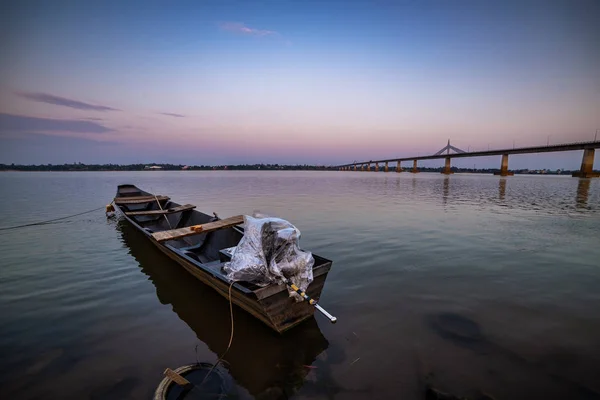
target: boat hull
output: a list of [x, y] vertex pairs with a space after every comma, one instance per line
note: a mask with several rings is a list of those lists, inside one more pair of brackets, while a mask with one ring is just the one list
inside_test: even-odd
[[[283, 290], [262, 299], [254, 298], [232, 288], [230, 297], [229, 285], [205, 272], [197, 268], [193, 263], [169, 250], [169, 249], [152, 239], [153, 244], [167, 256], [182, 266], [186, 271], [205, 284], [209, 286], [222, 296], [252, 315], [276, 331], [282, 333], [292, 328], [313, 316], [315, 308], [303, 301], [297, 302], [290, 297], [287, 290]], [[331, 265], [331, 263], [316, 276], [307, 289], [307, 294], [312, 298], [318, 301]]]
[[[305, 301], [297, 302], [294, 298], [290, 297], [285, 286], [274, 285], [250, 290], [238, 283], [229, 281], [221, 274], [202, 267], [201, 263], [183, 254], [174, 247], [165, 242], [159, 242], [130, 216], [126, 215], [126, 211], [116, 204], [116, 208], [131, 225], [146, 236], [151, 243], [163, 253], [182, 267], [190, 274], [203, 283], [209, 286], [222, 296], [247, 312], [277, 332], [282, 333], [313, 317], [315, 308]], [[321, 257], [314, 255], [317, 267], [313, 268], [313, 280], [305, 292], [312, 298], [318, 302], [332, 262]]]

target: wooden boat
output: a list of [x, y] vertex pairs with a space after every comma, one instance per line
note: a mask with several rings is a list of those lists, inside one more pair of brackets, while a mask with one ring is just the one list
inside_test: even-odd
[[[254, 397], [272, 398], [265, 394], [276, 390], [290, 396], [300, 390], [312, 368], [306, 368], [319, 361], [319, 356], [330, 346], [313, 317], [281, 336], [248, 313], [235, 310], [235, 335], [233, 344], [226, 354], [231, 325], [228, 301], [224, 301], [212, 288], [194, 279], [189, 279], [190, 274], [156, 248], [149, 246], [147, 237], [123, 219], [119, 221], [116, 228], [120, 234], [122, 242], [130, 251], [131, 255], [137, 262], [142, 272], [156, 288], [156, 294], [160, 303], [171, 306], [172, 310], [196, 335], [199, 340], [205, 344], [209, 352], [219, 355], [223, 354], [227, 372], [235, 381], [236, 385], [242, 386]], [[200, 360], [205, 359], [205, 354], [200, 349]], [[176, 369], [181, 374], [185, 374], [185, 370]]]
[[[223, 271], [224, 264], [231, 259], [231, 249], [237, 245], [243, 236], [243, 215], [222, 219], [215, 214], [211, 216], [195, 210], [195, 206], [190, 204], [182, 205], [172, 202], [168, 196], [159, 196], [143, 191], [133, 185], [119, 185], [114, 202], [115, 208], [137, 229], [141, 232], [159, 249], [182, 266], [192, 275], [228, 299], [231, 284], [231, 301], [276, 331], [282, 333], [312, 317], [315, 309], [307, 302], [297, 302], [289, 297], [286, 285], [272, 285], [260, 287], [247, 282], [236, 282], [232, 284]], [[306, 292], [311, 298], [318, 301], [328, 273], [333, 262], [314, 254], [315, 262], [313, 268], [313, 280]]]

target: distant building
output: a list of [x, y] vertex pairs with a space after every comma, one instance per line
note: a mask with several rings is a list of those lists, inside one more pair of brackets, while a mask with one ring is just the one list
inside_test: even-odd
[[190, 168], [190, 166], [185, 165], [187, 166], [182, 167], [182, 170], [189, 170]]
[[145, 166], [144, 170], [162, 170], [163, 168], [159, 166]]

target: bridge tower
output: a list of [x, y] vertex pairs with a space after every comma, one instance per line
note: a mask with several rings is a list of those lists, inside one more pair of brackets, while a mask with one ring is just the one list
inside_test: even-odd
[[441, 173], [447, 175], [455, 173], [451, 170], [451, 163], [450, 150], [452, 150], [459, 154], [463, 153], [467, 153], [466, 152], [460, 149], [455, 147], [450, 144], [450, 139], [448, 139], [448, 142], [446, 146], [436, 153], [435, 152], [435, 156], [443, 154], [446, 150], [447, 157], [445, 159], [445, 166]]

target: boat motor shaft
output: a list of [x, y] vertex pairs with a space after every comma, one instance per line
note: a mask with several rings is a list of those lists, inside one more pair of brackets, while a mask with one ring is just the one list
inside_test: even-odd
[[331, 323], [337, 323], [337, 318], [329, 313], [323, 308], [313, 299], [298, 287], [294, 284], [286, 279], [283, 279], [284, 283], [293, 290], [301, 296], [304, 300], [310, 302], [308, 303], [314, 306], [314, 307], [331, 321]]

